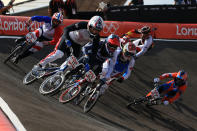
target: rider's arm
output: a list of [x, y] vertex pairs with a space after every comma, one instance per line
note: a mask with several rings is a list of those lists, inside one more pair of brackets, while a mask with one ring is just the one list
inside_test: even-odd
[[116, 63], [118, 56], [121, 51], [121, 50], [119, 47], [114, 53], [112, 58], [109, 58], [103, 63], [101, 77], [102, 77], [106, 79], [109, 79], [110, 78], [112, 73], [114, 69], [114, 67]]
[[92, 53], [95, 54], [97, 53], [99, 46], [100, 36], [98, 35], [94, 37], [96, 38], [93, 39], [93, 42]]
[[175, 78], [177, 74], [178, 73], [166, 73], [162, 74], [159, 78], [160, 80], [168, 78]]
[[68, 26], [64, 28], [64, 34], [62, 34], [66, 37], [64, 38], [67, 39], [69, 38], [69, 32], [82, 29], [87, 29], [87, 26], [88, 22], [82, 21], [83, 22], [79, 22]]
[[152, 37], [150, 37], [144, 41], [144, 45], [141, 51], [136, 54], [136, 56], [137, 58], [141, 56], [146, 52], [147, 52], [147, 51], [152, 44]]
[[55, 28], [54, 37], [53, 35], [53, 40], [49, 41], [50, 46], [51, 45], [55, 45], [59, 40], [62, 35], [63, 31], [63, 30], [61, 26], [59, 26]]
[[125, 34], [126, 37], [127, 35], [130, 39], [134, 33], [136, 34], [140, 34], [137, 29], [133, 29], [129, 31]]
[[105, 79], [106, 80], [110, 78], [111, 74], [113, 71], [113, 66], [114, 66], [112, 58], [107, 59], [104, 63], [103, 63], [101, 76], [100, 77], [101, 79]]
[[132, 58], [126, 71], [122, 76], [123, 80], [129, 79], [127, 78], [130, 76], [131, 72], [132, 71], [135, 64], [135, 60], [136, 59]]
[[51, 23], [51, 17], [45, 16], [33, 16], [32, 18], [31, 16], [31, 21], [43, 22], [47, 23]]
[[83, 46], [82, 51], [84, 55], [87, 55], [92, 53], [92, 43], [91, 42], [87, 43], [87, 44]]

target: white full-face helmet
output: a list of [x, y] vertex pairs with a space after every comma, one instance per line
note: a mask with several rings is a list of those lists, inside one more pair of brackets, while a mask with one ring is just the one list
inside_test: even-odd
[[98, 35], [101, 30], [102, 30], [104, 25], [104, 21], [103, 21], [102, 17], [98, 16], [94, 16], [89, 20], [87, 28], [90, 34], [90, 35], [94, 36]]
[[126, 43], [122, 49], [122, 55], [125, 61], [126, 60], [130, 60], [132, 56], [134, 56], [136, 53], [136, 46], [131, 42], [127, 42], [129, 43]]

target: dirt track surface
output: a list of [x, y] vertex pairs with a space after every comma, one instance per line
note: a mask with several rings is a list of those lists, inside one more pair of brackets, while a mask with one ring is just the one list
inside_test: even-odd
[[[197, 65], [197, 46], [196, 42], [177, 42], [155, 41], [156, 44], [154, 48], [144, 56], [137, 60], [134, 71], [128, 80], [121, 84], [115, 83], [101, 98], [90, 113], [85, 114], [82, 109], [83, 103], [79, 106], [76, 106], [72, 104], [62, 104], [57, 101], [55, 97], [41, 95], [38, 90], [40, 83], [40, 81], [33, 83], [30, 85], [26, 86], [22, 84], [22, 80], [25, 75], [40, 58], [39, 56], [44, 57], [47, 53], [48, 48], [43, 49], [42, 55], [40, 52], [24, 60], [17, 65], [8, 62], [8, 64], [3, 64], [3, 61], [8, 54], [10, 48], [14, 45], [12, 39], [0, 39], [0, 91], [0, 95], [8, 104], [13, 111], [18, 117], [24, 126], [29, 131], [58, 131], [62, 130], [69, 131], [130, 131], [134, 130], [138, 131], [141, 130], [145, 131], [152, 130], [169, 131], [167, 130], [192, 131], [197, 130], [197, 103], [196, 105], [197, 97], [196, 95], [197, 91], [196, 77], [197, 71], [196, 69]], [[146, 95], [152, 88], [152, 82], [153, 78], [158, 76], [163, 73], [168, 72], [174, 72], [180, 69], [183, 69], [189, 73], [189, 87], [183, 95], [180, 100], [173, 104], [168, 106], [161, 105], [149, 108], [142, 105], [131, 109], [125, 107], [130, 98]]]

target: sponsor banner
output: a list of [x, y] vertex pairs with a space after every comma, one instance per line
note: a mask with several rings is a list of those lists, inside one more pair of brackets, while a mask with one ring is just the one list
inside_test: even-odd
[[[147, 25], [153, 28], [157, 28], [158, 29], [151, 33], [155, 38], [162, 39], [197, 39], [197, 24], [186, 24], [166, 23], [152, 23], [132, 22], [127, 22], [109, 21], [105, 21], [105, 23], [103, 31], [101, 32], [101, 36], [105, 37], [111, 34], [111, 33], [116, 34], [120, 36], [129, 31], [133, 29], [138, 29], [146, 25]], [[14, 35], [16, 36], [21, 35], [25, 35], [28, 31], [25, 23], [29, 18], [29, 17], [9, 16], [1, 16], [0, 14], [0, 35]], [[62, 27], [63, 28], [71, 24], [81, 21], [88, 21], [86, 20], [70, 20], [64, 19], [64, 21]], [[31, 30], [35, 30], [36, 29], [42, 25], [42, 23], [36, 22], [32, 26]], [[133, 38], [139, 37], [139, 35], [135, 34], [133, 34]]]

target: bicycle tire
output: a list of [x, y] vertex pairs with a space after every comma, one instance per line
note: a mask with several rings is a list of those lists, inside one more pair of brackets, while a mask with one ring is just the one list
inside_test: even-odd
[[4, 61], [4, 63], [8, 63], [6, 62], [8, 61], [14, 57], [15, 56], [16, 56], [15, 52], [16, 53], [20, 50], [22, 49], [22, 45], [21, 47], [20, 45], [16, 47], [7, 57]]
[[62, 103], [66, 103], [70, 102], [70, 101], [75, 99], [77, 97], [81, 90], [81, 86], [77, 85], [79, 86], [73, 86], [67, 89], [63, 92], [61, 94], [59, 97], [59, 102]]
[[76, 105], [80, 105], [80, 103], [89, 95], [85, 93], [85, 89], [83, 92], [81, 89], [81, 94], [80, 92], [78, 97], [80, 98], [75, 102]]
[[92, 87], [92, 85], [88, 85], [88, 83], [81, 91], [81, 93], [80, 93], [78, 101], [74, 104], [79, 105], [80, 105], [81, 102], [88, 96], [93, 92]]
[[[37, 79], [34, 75], [32, 75], [32, 71], [31, 71], [29, 72], [25, 75], [25, 76], [23, 80], [23, 84], [27, 85], [33, 82]], [[27, 79], [30, 78], [31, 78], [31, 75], [33, 78], [29, 80]]]
[[84, 113], [87, 113], [93, 108], [97, 101], [99, 97], [100, 91], [98, 91], [95, 87], [95, 89], [91, 95], [90, 95], [88, 99], [84, 105]]
[[79, 98], [75, 103], [76, 105], [80, 105], [80, 103], [84, 100], [86, 96], [82, 96], [80, 93]]
[[51, 76], [44, 80], [40, 86], [39, 91], [41, 94], [46, 95], [54, 93], [58, 91], [61, 87], [64, 82], [65, 78], [65, 76], [61, 74], [55, 74]]
[[138, 105], [143, 103], [149, 100], [145, 97], [140, 97], [133, 100], [133, 101], [128, 103], [127, 106], [128, 107]]

